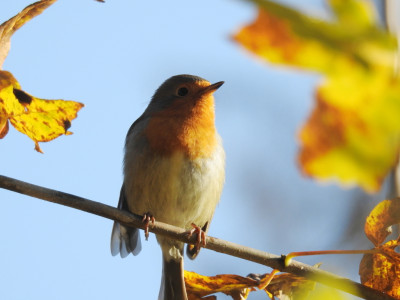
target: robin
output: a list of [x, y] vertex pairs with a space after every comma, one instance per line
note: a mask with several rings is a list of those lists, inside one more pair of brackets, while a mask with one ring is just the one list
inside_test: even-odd
[[[144, 113], [131, 125], [126, 137], [124, 161], [124, 178], [118, 205], [119, 209], [126, 210], [138, 215], [143, 215], [147, 227], [154, 219], [189, 230], [195, 225], [194, 231], [198, 231], [199, 244], [187, 246], [187, 254], [193, 260], [204, 242], [204, 236], [208, 229], [222, 191], [225, 175], [225, 155], [221, 139], [215, 127], [214, 93], [223, 83], [222, 81], [213, 84], [202, 78], [190, 75], [177, 75], [166, 80], [156, 91]], [[163, 261], [162, 278], [159, 299], [168, 300], [187, 300], [183, 269], [183, 243], [161, 236], [156, 236], [161, 248]], [[130, 253], [136, 255], [142, 250], [138, 229], [126, 227], [115, 222], [112, 230], [111, 245], [112, 256], [120, 253], [121, 257], [125, 257]]]

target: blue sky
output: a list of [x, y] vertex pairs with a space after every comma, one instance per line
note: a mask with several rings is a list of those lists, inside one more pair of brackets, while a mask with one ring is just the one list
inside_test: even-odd
[[[85, 104], [71, 128], [75, 135], [61, 137], [49, 143], [41, 143], [44, 154], [34, 152], [34, 143], [14, 129], [0, 142], [1, 163], [0, 174], [116, 206], [122, 178], [122, 151], [126, 132], [133, 121], [142, 113], [156, 88], [169, 76], [185, 73], [201, 76], [212, 82], [224, 80], [225, 84], [216, 94], [217, 127], [223, 139], [227, 156], [225, 189], [210, 229], [209, 235], [277, 254], [295, 251], [363, 247], [370, 247], [365, 237], [345, 239], [350, 215], [361, 197], [367, 208], [376, 203], [357, 189], [344, 190], [332, 184], [322, 185], [302, 176], [296, 164], [298, 145], [296, 134], [312, 108], [313, 88], [323, 79], [318, 75], [270, 65], [251, 55], [232, 41], [230, 36], [255, 16], [256, 8], [244, 1], [215, 0], [193, 1], [176, 0], [164, 1], [108, 1], [104, 4], [89, 0], [59, 0], [50, 8], [19, 30], [13, 37], [10, 53], [3, 68], [12, 72], [26, 92], [41, 98], [76, 100]], [[112, 221], [86, 213], [0, 189], [0, 299], [157, 299], [161, 274], [161, 253], [153, 235], [144, 243], [140, 256], [123, 259], [111, 256], [109, 246]], [[270, 272], [268, 268], [203, 249], [196, 261], [185, 261], [186, 269], [207, 275], [230, 273], [242, 275]], [[312, 264], [322, 261], [325, 269], [357, 279], [359, 257], [315, 257], [300, 260]], [[1, 2], [0, 19], [2, 23], [32, 2], [21, 0]], [[303, 9], [315, 14], [326, 14], [320, 1], [312, 0]], [[259, 291], [248, 299], [265, 299], [265, 295]], [[355, 212], [356, 219], [365, 219], [365, 211]]]

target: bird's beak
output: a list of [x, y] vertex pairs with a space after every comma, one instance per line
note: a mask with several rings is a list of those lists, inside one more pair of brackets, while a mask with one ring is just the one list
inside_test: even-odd
[[215, 83], [208, 86], [203, 89], [202, 89], [200, 93], [202, 94], [206, 94], [214, 92], [224, 84], [224, 81], [220, 81], [220, 82]]

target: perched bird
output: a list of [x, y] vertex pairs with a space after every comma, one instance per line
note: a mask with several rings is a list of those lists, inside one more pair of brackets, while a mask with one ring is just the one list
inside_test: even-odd
[[[225, 175], [225, 155], [221, 139], [215, 127], [214, 93], [224, 82], [218, 82], [213, 84], [200, 77], [188, 75], [177, 75], [166, 80], [156, 91], [144, 113], [131, 125], [126, 138], [124, 162], [124, 178], [119, 201], [118, 208], [143, 216], [147, 224], [154, 219], [189, 230], [195, 225], [207, 232], [222, 191]], [[187, 300], [183, 269], [183, 243], [161, 236], [156, 236], [162, 250], [163, 268], [159, 299], [168, 300]], [[121, 257], [125, 257], [130, 253], [137, 255], [141, 249], [140, 237], [136, 228], [130, 228], [114, 222], [111, 240], [111, 251], [114, 256], [120, 253]], [[188, 256], [193, 259], [201, 248], [197, 246], [188, 246], [187, 251]]]

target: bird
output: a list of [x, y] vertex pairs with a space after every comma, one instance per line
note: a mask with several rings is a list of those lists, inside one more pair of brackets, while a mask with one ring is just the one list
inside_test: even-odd
[[[132, 124], [126, 136], [123, 169], [123, 182], [120, 193], [118, 208], [142, 216], [146, 226], [155, 220], [183, 228], [190, 233], [198, 232], [198, 245], [188, 245], [186, 253], [189, 258], [194, 259], [204, 244], [203, 234], [207, 233], [217, 205], [220, 199], [225, 179], [225, 151], [215, 125], [215, 115], [214, 92], [222, 86], [223, 81], [212, 84], [201, 77], [185, 74], [169, 77], [155, 92], [143, 114]], [[184, 277], [183, 258], [184, 243], [159, 235], [155, 235], [162, 251], [162, 277], [158, 300], [187, 300]], [[111, 238], [111, 252], [113, 256], [119, 254], [123, 258], [130, 254], [137, 255], [142, 248], [138, 229], [125, 226], [114, 221]]]

